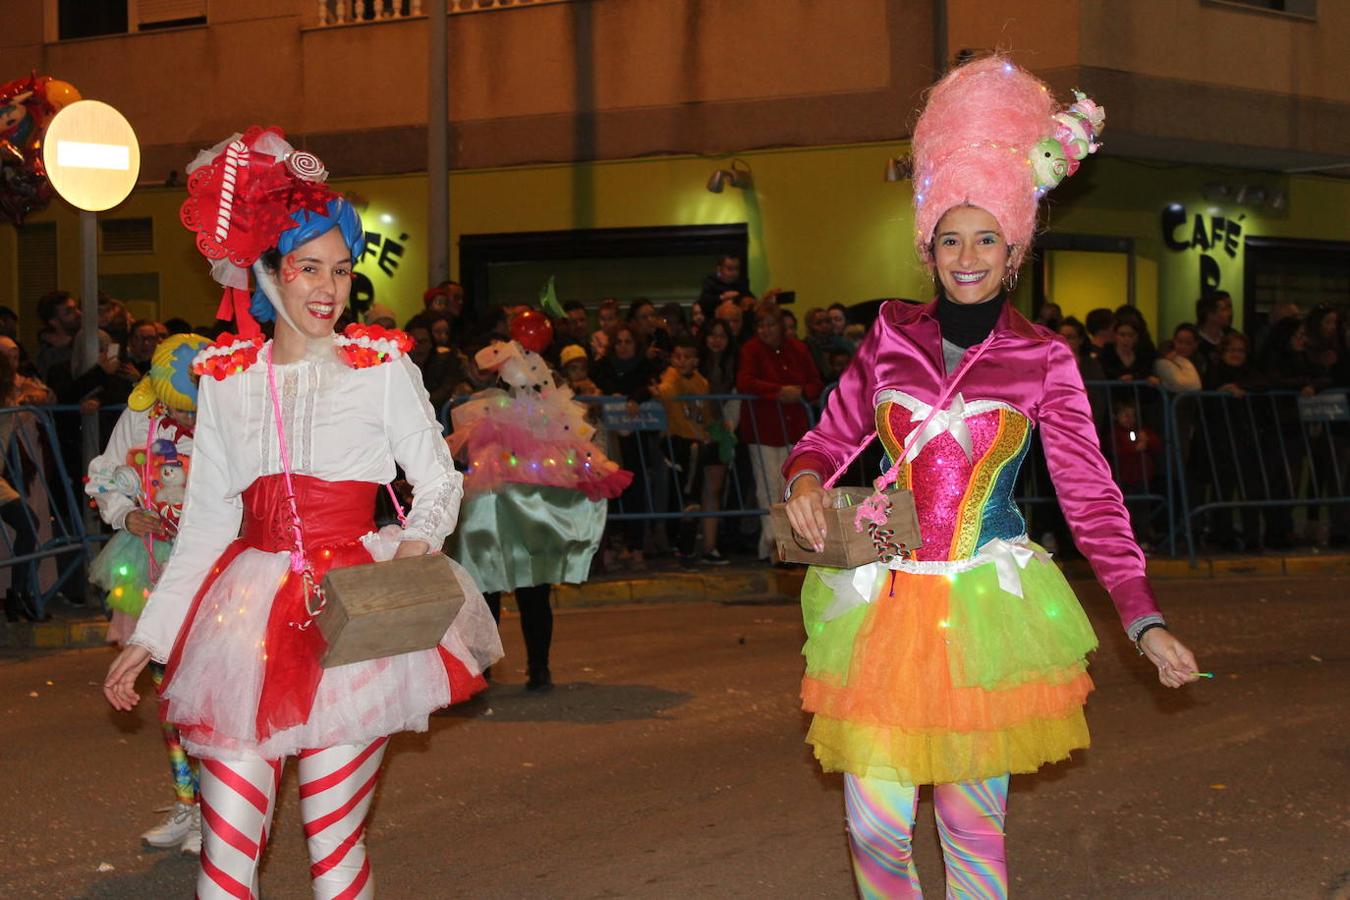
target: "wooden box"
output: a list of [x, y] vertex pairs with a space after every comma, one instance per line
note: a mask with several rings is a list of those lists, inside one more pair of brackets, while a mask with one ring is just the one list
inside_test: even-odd
[[316, 619], [328, 647], [320, 663], [326, 668], [432, 648], [438, 644], [466, 600], [447, 557], [439, 552], [426, 555], [335, 569], [326, 574], [322, 586], [328, 602]]
[[[878, 554], [868, 530], [858, 531], [855, 526], [856, 507], [872, 494], [872, 488], [845, 487], [829, 489], [831, 500], [830, 508], [826, 510], [827, 532], [824, 551], [817, 552], [812, 545], [795, 534], [791, 526], [783, 502], [771, 506], [771, 522], [780, 558], [784, 561], [837, 568], [852, 568], [878, 561]], [[909, 490], [897, 489], [887, 493], [892, 505], [887, 526], [894, 533], [893, 541], [912, 551], [922, 545], [913, 495]]]

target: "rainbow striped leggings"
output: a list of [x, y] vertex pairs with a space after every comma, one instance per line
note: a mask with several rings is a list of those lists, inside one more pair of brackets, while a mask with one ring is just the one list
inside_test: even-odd
[[[939, 784], [934, 787], [935, 815], [943, 849], [947, 879], [947, 897], [962, 900], [1002, 900], [1007, 897], [1007, 872], [1004, 839], [1008, 774], [978, 782]], [[917, 787], [889, 781], [845, 775], [845, 801], [854, 874], [862, 898], [922, 898], [922, 892], [912, 856], [912, 833], [917, 803]]]

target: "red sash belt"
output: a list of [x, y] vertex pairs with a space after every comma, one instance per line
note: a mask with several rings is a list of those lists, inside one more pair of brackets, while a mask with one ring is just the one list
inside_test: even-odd
[[[349, 543], [374, 530], [373, 513], [377, 484], [354, 481], [330, 482], [304, 475], [294, 475], [293, 480], [307, 550]], [[285, 480], [280, 474], [259, 477], [243, 492], [244, 514], [241, 538], [248, 546], [270, 552], [291, 551], [294, 544]]]
[[[263, 741], [276, 732], [305, 723], [309, 716], [323, 671], [319, 661], [327, 646], [316, 624], [307, 622], [303, 578], [288, 568], [273, 600], [267, 625], [263, 655], [264, 672], [256, 719], [256, 741]], [[374, 561], [358, 538], [374, 530], [373, 513], [377, 484], [353, 481], [331, 482], [297, 474], [294, 480], [308, 561], [317, 583], [330, 570]], [[244, 513], [242, 534], [222, 555], [204, 581], [193, 602], [186, 627], [180, 630], [161, 689], [167, 688], [177, 668], [185, 640], [195, 622], [199, 605], [218, 577], [241, 552], [250, 548], [271, 552], [291, 551], [294, 544], [284, 478], [278, 474], [258, 478], [243, 494]], [[210, 723], [177, 722], [167, 709], [165, 714], [191, 737], [195, 730], [210, 731]]]

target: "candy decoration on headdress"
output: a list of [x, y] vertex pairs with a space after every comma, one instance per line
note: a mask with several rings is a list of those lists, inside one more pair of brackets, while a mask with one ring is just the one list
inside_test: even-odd
[[197, 387], [193, 369], [195, 357], [211, 342], [207, 338], [194, 334], [172, 335], [159, 344], [152, 357], [151, 368], [133, 390], [127, 401], [131, 408], [138, 411], [148, 409], [157, 401], [169, 408], [190, 411], [196, 410]]
[[325, 182], [328, 176], [328, 172], [319, 159], [313, 154], [302, 151], [297, 151], [290, 154], [285, 160], [287, 167], [294, 176], [300, 179], [312, 182]]
[[1034, 233], [1039, 198], [1077, 170], [1081, 160], [1099, 148], [1098, 138], [1104, 127], [1104, 110], [1078, 91], [1074, 104], [1060, 111], [1046, 84], [1001, 56], [977, 59], [953, 70], [934, 87], [913, 134], [915, 242], [922, 259], [931, 266], [933, 231], [944, 213], [959, 205], [982, 207], [996, 218], [1011, 249], [1010, 265], [1019, 266]]
[[250, 337], [260, 331], [254, 317], [257, 310], [248, 293], [248, 270], [267, 250], [277, 246], [282, 234], [304, 223], [311, 216], [328, 217], [331, 203], [342, 198], [323, 183], [328, 173], [314, 155], [294, 150], [279, 127], [250, 126], [243, 134], [236, 134], [199, 155], [189, 166], [188, 196], [179, 213], [183, 224], [197, 234], [197, 249], [212, 262], [212, 276], [226, 288], [217, 317], [235, 321], [241, 336]]

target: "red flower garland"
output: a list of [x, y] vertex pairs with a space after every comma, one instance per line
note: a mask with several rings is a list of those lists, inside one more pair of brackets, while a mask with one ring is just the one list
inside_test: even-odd
[[261, 335], [248, 339], [237, 337], [229, 333], [222, 333], [216, 340], [201, 351], [193, 362], [192, 372], [200, 377], [209, 376], [219, 381], [231, 375], [244, 372], [256, 362], [265, 341]]
[[365, 325], [354, 323], [347, 326], [337, 341], [339, 351], [348, 366], [359, 369], [376, 366], [406, 354], [412, 349], [414, 343], [411, 337], [404, 332], [396, 329], [388, 329], [378, 325]]

